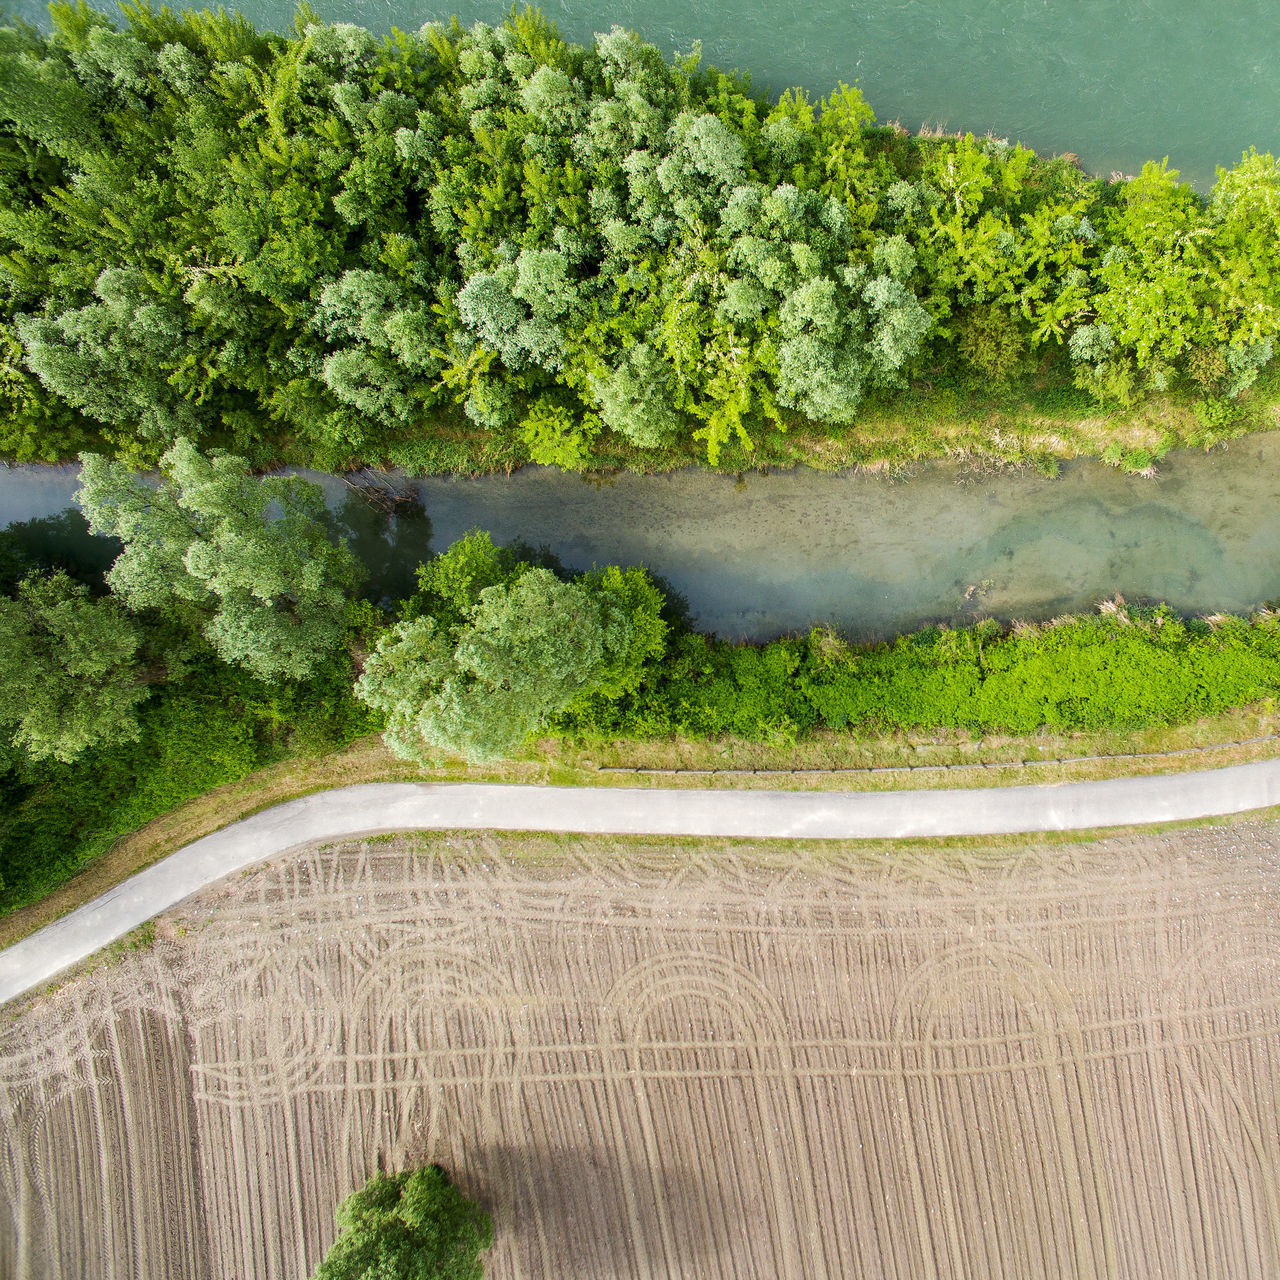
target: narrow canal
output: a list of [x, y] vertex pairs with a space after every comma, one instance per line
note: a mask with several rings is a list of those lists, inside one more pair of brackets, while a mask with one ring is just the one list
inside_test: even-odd
[[[741, 479], [692, 470], [657, 476], [624, 475], [596, 482], [542, 467], [481, 479], [426, 478], [412, 482], [423, 512], [391, 520], [371, 508], [336, 477], [316, 476], [349, 529], [378, 589], [393, 593], [409, 588], [417, 561], [475, 527], [489, 530], [497, 541], [546, 545], [571, 569], [606, 563], [646, 564], [687, 599], [696, 625], [729, 638], [762, 639], [828, 622], [854, 638], [880, 638], [933, 621], [962, 622], [980, 617], [1043, 618], [1092, 607], [1118, 590], [1131, 600], [1163, 600], [1182, 612], [1247, 611], [1280, 596], [1280, 432], [1249, 436], [1211, 454], [1170, 454], [1154, 479], [1126, 476], [1100, 463], [1069, 463], [1055, 480], [1024, 470], [978, 474], [957, 464], [926, 464], [899, 478], [797, 470]], [[57, 513], [68, 505], [76, 487], [75, 468], [0, 468], [0, 524]]]

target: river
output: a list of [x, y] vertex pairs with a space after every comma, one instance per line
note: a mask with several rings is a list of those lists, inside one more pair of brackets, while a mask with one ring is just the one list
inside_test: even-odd
[[[410, 589], [415, 563], [474, 527], [489, 529], [496, 541], [546, 545], [571, 569], [609, 563], [646, 564], [688, 600], [695, 625], [730, 638], [764, 639], [828, 622], [854, 638], [882, 638], [933, 621], [960, 623], [982, 617], [1041, 619], [1090, 608], [1118, 591], [1131, 600], [1164, 600], [1181, 612], [1246, 611], [1280, 597], [1280, 432], [1249, 436], [1211, 454], [1171, 453], [1153, 479], [1129, 476], [1096, 462], [1070, 462], [1054, 480], [1023, 469], [981, 475], [957, 464], [922, 464], [906, 477], [799, 470], [734, 478], [699, 470], [595, 481], [545, 468], [529, 467], [508, 477], [418, 479], [413, 483], [423, 514], [389, 520], [352, 496], [340, 479], [320, 476], [332, 507], [343, 516], [378, 589], [393, 594]], [[75, 492], [75, 468], [0, 468], [0, 524], [59, 512]]]
[[[1233, 165], [1248, 146], [1274, 151], [1280, 130], [1280, 9], [1270, 0], [957, 0], [594, 0], [549, 0], [541, 7], [567, 38], [584, 42], [615, 24], [633, 28], [668, 52], [687, 51], [701, 38], [706, 61], [750, 71], [756, 86], [774, 95], [793, 84], [823, 95], [840, 79], [859, 84], [881, 121], [899, 120], [911, 129], [926, 125], [1007, 136], [1047, 153], [1075, 152], [1094, 173], [1136, 172], [1145, 160], [1168, 156], [1187, 179], [1207, 189], [1217, 165]], [[322, 17], [361, 24], [379, 33], [457, 14], [465, 22], [499, 22], [509, 11], [507, 0], [460, 0], [453, 6], [410, 0], [312, 0]], [[292, 26], [293, 0], [250, 0], [241, 10], [260, 26], [282, 30]], [[37, 0], [10, 0], [10, 12], [46, 27], [45, 7]], [[96, 7], [119, 12], [105, 0]]]

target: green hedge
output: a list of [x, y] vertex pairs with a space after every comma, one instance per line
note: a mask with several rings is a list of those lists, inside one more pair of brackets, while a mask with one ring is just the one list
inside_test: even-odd
[[696, 635], [680, 636], [637, 695], [617, 704], [586, 704], [562, 722], [566, 731], [583, 735], [652, 737], [673, 734], [699, 739], [728, 734], [748, 739], [787, 742], [814, 727], [860, 731], [952, 729], [1023, 734], [1046, 727], [1058, 730], [1125, 730], [1183, 722], [1280, 693], [1280, 622], [1274, 614], [1185, 621], [1164, 607], [1146, 610], [1122, 609], [1044, 626], [1021, 626], [1008, 633], [990, 621], [964, 631], [934, 627], [873, 647], [849, 647], [823, 631], [762, 646], [733, 645]]

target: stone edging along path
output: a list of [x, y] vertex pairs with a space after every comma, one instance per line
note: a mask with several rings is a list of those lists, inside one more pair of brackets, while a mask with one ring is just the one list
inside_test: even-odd
[[810, 839], [886, 839], [1041, 832], [1192, 820], [1280, 805], [1280, 758], [1197, 772], [1048, 785], [973, 789], [849, 792], [557, 787], [497, 784], [368, 784], [322, 792], [275, 806], [191, 843], [0, 953], [0, 1003], [22, 995], [226, 875], [305, 843], [404, 830], [455, 829]]

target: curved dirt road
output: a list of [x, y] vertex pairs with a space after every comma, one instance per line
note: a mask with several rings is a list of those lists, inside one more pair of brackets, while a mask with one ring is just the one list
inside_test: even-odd
[[31, 990], [204, 887], [237, 870], [307, 842], [400, 830], [463, 829], [776, 838], [887, 839], [1073, 830], [1199, 819], [1280, 805], [1279, 759], [1199, 772], [1065, 784], [978, 789], [841, 793], [725, 790], [554, 787], [486, 784], [369, 784], [319, 793], [274, 807], [191, 843], [82, 907], [0, 953], [0, 1004]]

